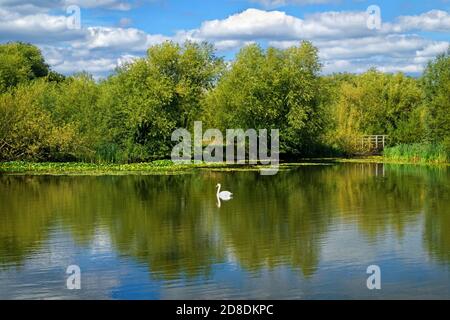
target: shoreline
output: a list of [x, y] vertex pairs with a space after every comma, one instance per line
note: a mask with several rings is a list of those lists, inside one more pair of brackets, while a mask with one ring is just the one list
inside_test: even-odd
[[[0, 175], [53, 175], [58, 176], [66, 175], [83, 176], [132, 175], [171, 175], [192, 173], [197, 170], [206, 170], [226, 172], [249, 171], [258, 171], [268, 166], [256, 165], [239, 165], [241, 164], [228, 165], [224, 163], [178, 164], [174, 164], [169, 160], [159, 160], [145, 163], [119, 164], [105, 164], [78, 162], [65, 162], [61, 163], [51, 162], [0, 162]], [[368, 164], [379, 164], [408, 165], [434, 167], [449, 167], [450, 163], [433, 163], [417, 162], [399, 161], [387, 159], [381, 156], [371, 156], [373, 157], [350, 158], [310, 158], [297, 161], [287, 162], [280, 163], [279, 167], [280, 171], [290, 170], [295, 167], [353, 163]]]

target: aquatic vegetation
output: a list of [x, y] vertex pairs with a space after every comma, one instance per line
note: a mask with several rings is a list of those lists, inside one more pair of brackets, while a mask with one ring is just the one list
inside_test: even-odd
[[384, 158], [390, 160], [405, 162], [422, 163], [432, 163], [441, 164], [450, 162], [450, 152], [441, 144], [435, 144], [417, 143], [415, 144], [402, 144], [392, 147], [386, 148], [384, 151]]

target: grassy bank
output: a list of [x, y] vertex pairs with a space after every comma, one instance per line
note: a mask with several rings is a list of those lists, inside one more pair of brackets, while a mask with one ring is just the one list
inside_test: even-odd
[[384, 151], [384, 157], [387, 161], [391, 161], [413, 163], [445, 164], [450, 163], [450, 154], [449, 150], [440, 144], [425, 144], [421, 143], [419, 144], [402, 144], [397, 146], [386, 148]]

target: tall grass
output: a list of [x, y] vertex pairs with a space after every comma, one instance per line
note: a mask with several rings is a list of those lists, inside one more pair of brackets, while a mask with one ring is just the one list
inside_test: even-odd
[[403, 162], [426, 163], [450, 163], [450, 151], [440, 144], [414, 143], [416, 144], [401, 144], [393, 147], [389, 147], [384, 150], [384, 156], [386, 159]]

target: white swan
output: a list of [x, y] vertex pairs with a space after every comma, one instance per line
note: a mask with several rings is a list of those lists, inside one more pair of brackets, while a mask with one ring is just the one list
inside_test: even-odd
[[217, 189], [217, 198], [218, 200], [222, 200], [227, 201], [232, 199], [232, 193], [228, 191], [220, 191], [221, 187], [221, 185], [220, 183], [215, 186], [219, 189]]

